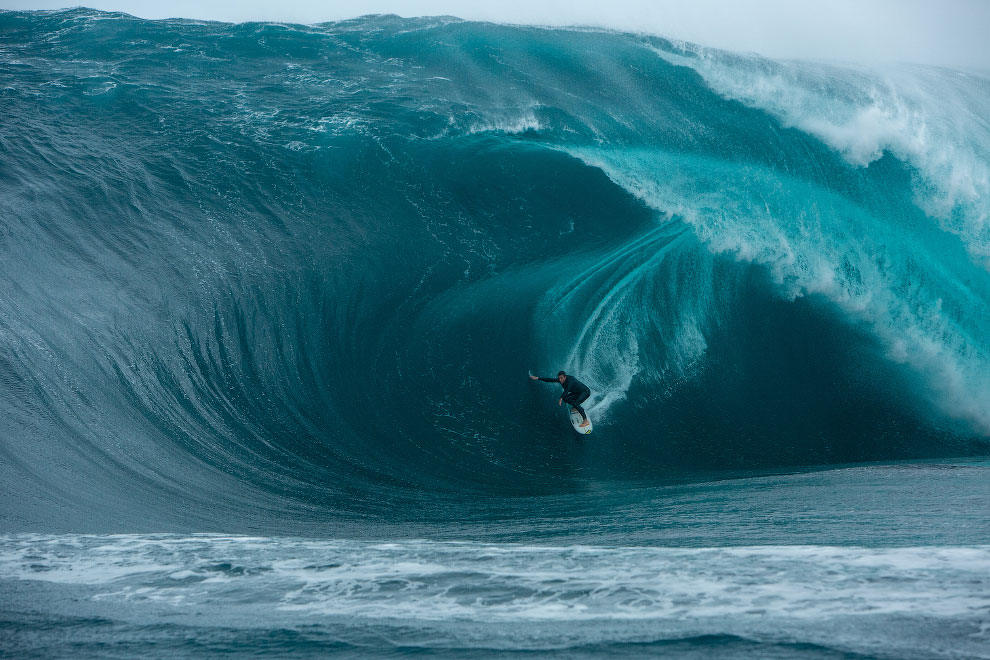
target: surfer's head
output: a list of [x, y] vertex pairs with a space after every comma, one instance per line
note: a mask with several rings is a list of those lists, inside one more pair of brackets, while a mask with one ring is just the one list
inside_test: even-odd
[[566, 378], [567, 374], [563, 371], [559, 371], [557, 375], [557, 380], [563, 383]]

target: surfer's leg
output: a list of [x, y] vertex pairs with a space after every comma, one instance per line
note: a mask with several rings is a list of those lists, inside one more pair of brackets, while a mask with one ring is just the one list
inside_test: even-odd
[[587, 419], [583, 409], [580, 404], [586, 397], [583, 398], [572, 393], [566, 393], [561, 399], [573, 409], [581, 414], [583, 420]]
[[587, 417], [583, 408], [580, 404], [584, 402], [590, 395], [590, 393], [584, 393], [579, 396], [575, 398], [577, 399], [570, 405], [581, 414], [583, 420], [587, 423]]

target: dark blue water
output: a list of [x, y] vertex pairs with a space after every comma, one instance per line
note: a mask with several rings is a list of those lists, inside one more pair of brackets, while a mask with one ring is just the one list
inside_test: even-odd
[[[658, 653], [678, 657], [990, 657], [990, 483], [990, 79], [983, 73], [912, 67], [873, 68], [770, 61], [642, 36], [383, 16], [315, 26], [151, 21], [87, 10], [0, 13], [0, 565], [0, 647], [19, 657], [206, 657], [231, 653], [479, 656], [536, 652], [571, 657]], [[591, 387], [592, 436], [576, 437], [556, 401], [560, 391], [525, 376], [570, 371]]]

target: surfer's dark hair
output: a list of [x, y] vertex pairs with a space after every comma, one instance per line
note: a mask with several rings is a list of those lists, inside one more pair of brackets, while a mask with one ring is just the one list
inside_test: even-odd
[[564, 376], [568, 375], [562, 370], [558, 372], [557, 376]]

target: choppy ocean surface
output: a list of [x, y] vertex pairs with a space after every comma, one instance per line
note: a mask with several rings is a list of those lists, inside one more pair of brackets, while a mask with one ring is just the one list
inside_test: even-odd
[[[0, 656], [50, 658], [376, 655], [739, 658], [990, 658], [990, 77], [986, 72], [771, 61], [643, 35], [381, 16], [313, 26], [160, 21], [80, 9], [54, 12], [0, 12]], [[556, 403], [559, 390], [525, 376], [570, 371], [592, 388], [593, 435], [576, 437]]]

